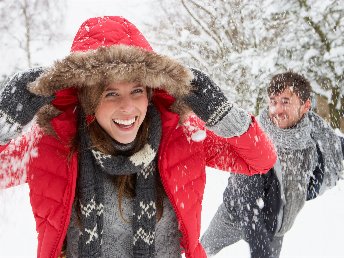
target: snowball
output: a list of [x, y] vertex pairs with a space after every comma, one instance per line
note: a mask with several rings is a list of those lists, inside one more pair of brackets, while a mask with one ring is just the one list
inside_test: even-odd
[[16, 108], [17, 113], [18, 111], [22, 111], [23, 109], [23, 105], [20, 103], [19, 102]]
[[204, 140], [206, 137], [206, 132], [203, 130], [199, 130], [197, 131], [191, 135], [191, 137], [192, 141], [196, 142], [200, 142]]
[[264, 202], [262, 198], [260, 198], [256, 200], [256, 202], [259, 208], [262, 209], [264, 206]]

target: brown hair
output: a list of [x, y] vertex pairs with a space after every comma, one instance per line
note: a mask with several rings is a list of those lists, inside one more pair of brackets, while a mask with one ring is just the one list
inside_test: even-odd
[[268, 94], [269, 96], [274, 95], [278, 95], [282, 93], [285, 89], [289, 87], [300, 99], [302, 103], [306, 102], [310, 98], [312, 90], [310, 83], [303, 75], [298, 74], [294, 72], [289, 71], [287, 72], [278, 74], [272, 77], [272, 78], [267, 89]]

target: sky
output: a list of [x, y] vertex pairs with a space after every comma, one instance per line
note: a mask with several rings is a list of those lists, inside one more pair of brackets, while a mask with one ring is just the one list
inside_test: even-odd
[[[308, 202], [297, 218], [293, 227], [286, 235], [280, 258], [335, 258], [344, 257], [343, 247], [344, 217], [344, 184], [342, 180], [337, 186], [315, 200]], [[37, 242], [36, 238], [35, 225], [28, 197], [29, 193], [28, 186], [24, 184], [7, 190], [0, 190], [0, 258], [21, 257], [36, 257]], [[89, 17], [107, 15], [121, 15], [127, 18], [141, 30], [146, 22], [151, 16], [151, 12], [157, 10], [159, 0], [130, 0], [126, 1], [108, 0], [91, 1], [87, 0], [68, 0], [68, 13], [66, 17], [66, 26], [64, 30], [68, 33], [65, 43], [52, 49], [48, 55], [42, 53], [41, 60], [47, 64], [51, 64], [55, 58], [62, 58], [69, 53], [69, 49], [74, 35], [83, 21]], [[208, 168], [207, 175], [207, 182], [202, 213], [202, 233], [204, 232], [222, 199], [222, 193], [225, 187], [229, 174]], [[241, 241], [221, 251], [215, 258], [241, 257], [249, 257], [248, 245]]]

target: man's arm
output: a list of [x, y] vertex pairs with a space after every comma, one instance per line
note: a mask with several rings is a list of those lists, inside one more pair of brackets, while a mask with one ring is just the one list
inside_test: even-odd
[[317, 165], [310, 179], [307, 190], [307, 201], [316, 198], [319, 194], [321, 186], [323, 182], [324, 176], [324, 162], [323, 157], [319, 148], [318, 143], [317, 146], [316, 144], [318, 160]]
[[273, 250], [271, 244], [274, 234], [277, 229], [277, 218], [281, 205], [281, 193], [278, 179], [273, 168], [272, 167], [267, 174], [248, 176], [238, 174], [236, 175], [232, 175], [229, 179], [229, 183], [224, 194], [224, 204], [230, 214], [235, 214], [239, 219], [246, 240], [249, 244], [252, 257], [269, 257]]

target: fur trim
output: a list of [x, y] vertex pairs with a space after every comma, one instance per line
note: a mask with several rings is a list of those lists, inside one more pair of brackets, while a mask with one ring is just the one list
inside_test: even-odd
[[138, 82], [154, 89], [159, 88], [164, 90], [176, 98], [184, 97], [190, 91], [191, 87], [190, 83], [193, 77], [192, 72], [178, 62], [166, 56], [159, 55], [137, 47], [122, 45], [115, 45], [108, 47], [103, 47], [85, 52], [76, 52], [71, 54], [64, 59], [56, 62], [52, 69], [45, 72], [34, 82], [29, 85], [30, 91], [38, 95], [49, 96], [62, 89], [73, 87], [80, 89], [85, 88], [97, 88], [102, 91], [105, 86], [111, 83], [122, 82]]
[[170, 109], [173, 112], [179, 114], [179, 123], [181, 124], [185, 123], [184, 122], [190, 114], [191, 113], [193, 112], [191, 108], [185, 104], [185, 102], [179, 99], [177, 99], [172, 105]]
[[52, 118], [53, 118], [62, 113], [52, 105], [45, 105], [38, 111], [37, 116], [37, 123], [47, 134], [56, 136], [56, 134], [50, 122]]
[[[102, 93], [107, 85], [118, 82], [136, 82], [154, 89], [163, 89], [178, 100], [177, 103], [181, 103], [184, 96], [188, 94], [192, 88], [191, 83], [193, 76], [192, 72], [187, 68], [178, 62], [166, 56], [159, 55], [139, 47], [123, 45], [115, 45], [108, 47], [100, 47], [95, 50], [91, 50], [84, 52], [76, 52], [72, 53], [61, 61], [56, 61], [52, 68], [48, 69], [43, 73], [33, 82], [28, 85], [29, 90], [33, 93], [38, 95], [49, 96], [54, 95], [57, 91], [72, 87], [78, 89], [78, 99], [86, 115], [94, 114]], [[43, 110], [38, 115], [38, 119], [40, 126], [44, 128], [50, 135], [53, 131], [49, 121], [59, 113], [51, 107]], [[176, 104], [177, 110], [182, 110], [184, 106]]]

